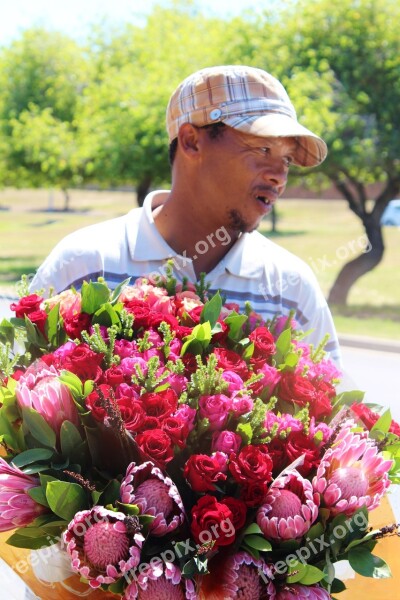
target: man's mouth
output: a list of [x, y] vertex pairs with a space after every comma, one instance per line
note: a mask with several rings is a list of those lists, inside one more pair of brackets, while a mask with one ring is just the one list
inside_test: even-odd
[[272, 206], [273, 202], [268, 198], [265, 196], [261, 195], [257, 195], [256, 198], [258, 200], [264, 204], [264, 205], [268, 206]]

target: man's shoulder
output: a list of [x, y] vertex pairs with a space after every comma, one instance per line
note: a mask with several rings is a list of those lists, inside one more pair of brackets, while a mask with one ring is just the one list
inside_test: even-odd
[[251, 254], [254, 261], [260, 264], [268, 264], [270, 267], [276, 265], [281, 270], [303, 270], [310, 272], [311, 268], [305, 261], [282, 246], [273, 241], [258, 231], [254, 231], [246, 237], [245, 252]]
[[108, 239], [111, 236], [119, 236], [126, 228], [128, 224], [130, 226], [139, 221], [140, 214], [142, 209], [136, 208], [123, 215], [95, 223], [76, 230], [64, 237], [65, 240], [79, 239], [92, 241], [95, 240], [104, 240], [104, 234]]

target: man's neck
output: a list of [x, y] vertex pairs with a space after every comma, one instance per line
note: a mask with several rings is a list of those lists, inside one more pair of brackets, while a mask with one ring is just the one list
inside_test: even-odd
[[184, 199], [176, 196], [171, 193], [163, 203], [155, 207], [153, 211], [154, 221], [159, 232], [171, 248], [179, 254], [192, 259], [197, 279], [201, 273], [208, 273], [213, 270], [226, 254], [238, 238], [222, 226], [213, 228], [209, 223], [206, 215], [201, 214], [201, 211], [191, 210], [193, 204], [185, 203]]

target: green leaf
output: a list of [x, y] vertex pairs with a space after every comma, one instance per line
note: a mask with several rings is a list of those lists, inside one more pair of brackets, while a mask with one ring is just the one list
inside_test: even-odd
[[40, 486], [29, 489], [27, 492], [30, 497], [36, 502], [44, 506], [49, 507], [49, 505], [47, 501], [44, 489]]
[[14, 326], [6, 319], [4, 317], [0, 324], [0, 340], [4, 343], [9, 342], [12, 348], [14, 346], [15, 336], [15, 330]]
[[248, 344], [244, 351], [242, 355], [243, 360], [247, 361], [250, 360], [253, 355], [255, 346], [253, 342], [249, 343], [251, 344]]
[[383, 432], [384, 433], [388, 433], [392, 422], [392, 418], [390, 409], [387, 409], [374, 425], [370, 431], [372, 432], [377, 431]]
[[106, 327], [110, 327], [113, 325], [120, 325], [121, 321], [118, 313], [115, 309], [110, 302], [106, 302], [94, 313], [92, 321], [93, 324], [98, 324]]
[[391, 577], [391, 570], [384, 560], [370, 553], [370, 551], [364, 547], [357, 547], [349, 549], [348, 559], [351, 566], [357, 573], [366, 577], [379, 578], [387, 578]]
[[261, 534], [262, 532], [262, 531], [258, 525], [257, 523], [253, 523], [249, 525], [244, 532], [244, 535], [257, 534]]
[[25, 451], [13, 458], [12, 463], [15, 467], [21, 468], [29, 464], [39, 461], [48, 459], [52, 457], [54, 453], [52, 450], [43, 448], [33, 448]]
[[245, 445], [246, 445], [250, 444], [253, 436], [253, 432], [251, 424], [248, 422], [246, 423], [239, 423], [236, 429], [236, 431], [241, 437]]
[[120, 483], [115, 479], [111, 479], [108, 483], [102, 493], [101, 498], [101, 503], [104, 507], [109, 504], [114, 504], [120, 497]]
[[219, 291], [204, 305], [204, 306], [200, 316], [200, 323], [204, 323], [208, 321], [213, 329], [217, 322], [221, 312], [222, 306], [222, 300]]
[[96, 282], [92, 282], [88, 283], [84, 280], [81, 290], [81, 311], [89, 314], [89, 315], [93, 314], [104, 304], [109, 301], [110, 294], [110, 290], [104, 283]]
[[312, 585], [322, 580], [325, 576], [324, 572], [316, 567], [312, 565], [306, 565], [306, 569], [305, 573], [298, 582], [304, 585]]
[[52, 545], [58, 542], [58, 538], [51, 536], [48, 534], [35, 538], [31, 538], [21, 535], [17, 532], [11, 535], [6, 541], [6, 543], [14, 547], [32, 549], [36, 550], [44, 547]]
[[52, 511], [58, 516], [69, 522], [78, 511], [88, 508], [86, 494], [83, 488], [77, 484], [57, 480], [55, 481], [50, 481], [46, 487], [46, 498]]
[[340, 393], [337, 397], [335, 402], [335, 406], [339, 405], [343, 405], [350, 406], [354, 403], [361, 403], [364, 397], [365, 392], [358, 390], [351, 390], [353, 391], [348, 391]]
[[60, 431], [60, 440], [61, 452], [64, 458], [71, 458], [71, 455], [73, 455], [76, 448], [80, 446], [82, 442], [81, 436], [77, 428], [74, 424], [69, 421], [64, 421], [61, 426]]
[[270, 542], [264, 538], [260, 536], [256, 535], [246, 535], [244, 540], [246, 544], [250, 547], [260, 551], [266, 551], [264, 552], [270, 551], [272, 550], [272, 546]]
[[22, 407], [22, 416], [24, 424], [25, 424], [34, 438], [46, 447], [55, 448], [56, 442], [56, 434], [40, 414], [32, 408], [28, 407]]
[[131, 504], [127, 504], [117, 501], [117, 505], [121, 507], [122, 507], [123, 512], [124, 512], [128, 515], [136, 516], [139, 515], [140, 511], [139, 507], [137, 505]]
[[110, 303], [114, 305], [114, 304], [118, 302], [118, 299], [122, 291], [128, 286], [131, 279], [131, 277], [128, 277], [119, 284], [116, 287], [111, 294], [110, 301]]
[[229, 332], [228, 337], [235, 341], [242, 337], [242, 329], [244, 324], [248, 318], [246, 315], [240, 315], [234, 312], [224, 319], [224, 321], [229, 327]]
[[294, 583], [299, 582], [306, 573], [308, 565], [305, 564], [299, 561], [294, 561], [290, 560], [290, 565], [288, 564], [290, 574], [288, 575], [287, 580], [288, 583]]
[[60, 321], [59, 308], [59, 304], [55, 304], [48, 314], [46, 323], [45, 324], [45, 333], [50, 343], [53, 347], [57, 347], [59, 345], [58, 341], [58, 335], [60, 331], [60, 326], [59, 319]]
[[274, 357], [273, 357], [278, 365], [284, 363], [285, 358], [291, 348], [291, 329], [285, 329], [279, 336], [276, 342], [276, 351]]
[[27, 336], [27, 340], [35, 346], [43, 350], [47, 348], [47, 341], [36, 325], [31, 322], [29, 318], [25, 314], [25, 325]]

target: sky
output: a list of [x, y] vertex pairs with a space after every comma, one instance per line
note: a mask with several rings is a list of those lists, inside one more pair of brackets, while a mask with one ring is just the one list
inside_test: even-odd
[[[140, 23], [155, 4], [164, 5], [169, 3], [164, 0], [0, 0], [0, 46], [6, 45], [19, 36], [23, 30], [37, 25], [48, 29], [61, 31], [78, 39], [84, 38], [91, 24], [100, 21], [104, 16], [111, 25], [118, 25], [129, 22]], [[197, 4], [211, 15], [230, 17], [250, 9], [258, 12], [276, 0], [198, 0]]]

